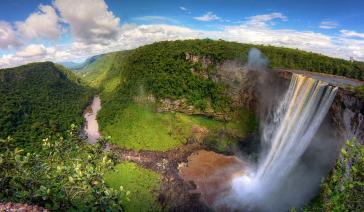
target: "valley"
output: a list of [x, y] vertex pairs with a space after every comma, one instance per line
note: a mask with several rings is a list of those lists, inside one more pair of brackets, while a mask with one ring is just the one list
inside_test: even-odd
[[[0, 175], [8, 192], [6, 196], [0, 196], [0, 200], [30, 203], [54, 210], [64, 207], [75, 210], [100, 209], [135, 211], [201, 211], [251, 209], [265, 210], [270, 200], [277, 210], [314, 207], [322, 196], [319, 190], [322, 177], [331, 176], [345, 139], [362, 145], [364, 137], [363, 104], [364, 67], [362, 62], [351, 62], [292, 49], [210, 40], [163, 41], [126, 51], [108, 53], [97, 56], [76, 67], [73, 73], [61, 66], [49, 62], [29, 65], [16, 69], [20, 74], [12, 76], [13, 70], [0, 70], [1, 90], [8, 93], [0, 96], [7, 107], [1, 107], [1, 154], [19, 154], [1, 157], [0, 169], [13, 170], [18, 159], [27, 164], [27, 157], [39, 153], [42, 160], [36, 162], [47, 164], [39, 173], [49, 172], [49, 178], [40, 178], [31, 189], [27, 187], [28, 178], [22, 181], [20, 170]], [[263, 186], [253, 191], [244, 183], [254, 181], [254, 174], [259, 171], [263, 160], [262, 155], [269, 155], [278, 167], [266, 166], [270, 177], [259, 181]], [[347, 150], [350, 163], [359, 171], [353, 174], [362, 172], [361, 161], [356, 160], [361, 151]], [[55, 73], [55, 80], [48, 85], [49, 79], [38, 82], [31, 79], [40, 79], [36, 70], [44, 70], [44, 74]], [[31, 105], [24, 102], [28, 93], [22, 93], [24, 89], [32, 92], [34, 103], [27, 111], [13, 105]], [[12, 181], [12, 176], [19, 176], [20, 190], [29, 191], [31, 198], [17, 194], [13, 189], [18, 181]], [[264, 200], [266, 194], [273, 196], [277, 193], [290, 204], [274, 198]], [[277, 140], [277, 148], [270, 148], [274, 136], [282, 138]], [[53, 155], [55, 163], [48, 164], [46, 155]], [[360, 188], [355, 186], [346, 192], [360, 193]], [[5, 139], [8, 135], [15, 138], [16, 145]], [[285, 170], [286, 175], [278, 175], [276, 169]], [[57, 188], [64, 192], [61, 198], [56, 195]], [[28, 153], [17, 152], [18, 147], [25, 148]], [[294, 141], [302, 141], [306, 146], [295, 145]], [[49, 180], [47, 187], [41, 188], [42, 182]], [[30, 87], [23, 88], [24, 84], [18, 81], [28, 82]], [[15, 84], [20, 90], [7, 89]], [[279, 140], [290, 148], [284, 149]], [[36, 114], [36, 118], [29, 118], [32, 112]], [[271, 181], [276, 187], [269, 190]], [[363, 207], [359, 201], [354, 207]], [[76, 198], [78, 192], [85, 194]], [[67, 170], [64, 175], [61, 170]], [[294, 188], [297, 192], [290, 192]]]

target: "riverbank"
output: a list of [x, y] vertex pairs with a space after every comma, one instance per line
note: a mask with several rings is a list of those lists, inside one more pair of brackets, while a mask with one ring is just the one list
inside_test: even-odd
[[[181, 114], [163, 113], [159, 113], [151, 109], [149, 104], [147, 111], [144, 107], [137, 113], [131, 113], [126, 110], [123, 117], [117, 118], [125, 120], [123, 126], [119, 126], [116, 130], [124, 130], [135, 122], [133, 118], [139, 117], [140, 123], [144, 123], [145, 119], [153, 122], [160, 121], [162, 127], [167, 127], [167, 129], [174, 127], [179, 130], [174, 130], [170, 129], [169, 132], [176, 131], [170, 134], [166, 133], [172, 139], [179, 138], [185, 140], [179, 145], [166, 151], [155, 150], [129, 149], [116, 143], [107, 144], [111, 153], [116, 156], [118, 163], [116, 170], [107, 174], [106, 182], [111, 186], [117, 189], [122, 186], [130, 190], [132, 199], [128, 203], [126, 200], [126, 211], [139, 210], [143, 210], [150, 205], [157, 209], [166, 210], [201, 211], [210, 211], [209, 207], [201, 199], [201, 190], [198, 190], [198, 186], [191, 179], [182, 177], [180, 170], [187, 167], [189, 162], [188, 158], [202, 150], [212, 149], [202, 142], [210, 130], [222, 130], [224, 126], [217, 121]], [[101, 100], [99, 96], [95, 96], [89, 107], [85, 110], [84, 117], [86, 121], [84, 131], [87, 136], [87, 142], [94, 145], [100, 137], [99, 127], [97, 120], [97, 114], [101, 107]], [[211, 152], [210, 153], [218, 157], [205, 156], [205, 161], [210, 160], [212, 166], [215, 158], [231, 160], [235, 156], [227, 156]], [[196, 164], [194, 159], [195, 168], [200, 169], [206, 168], [206, 163]], [[175, 133], [184, 133], [182, 137], [176, 137]], [[158, 130], [154, 129], [152, 133], [158, 136]], [[151, 142], [148, 138], [142, 135], [146, 142]], [[149, 180], [143, 178], [143, 176], [150, 176]], [[144, 130], [139, 128], [138, 134]], [[138, 191], [134, 191], [137, 184]], [[141, 183], [140, 179], [144, 179]]]
[[101, 108], [101, 100], [100, 96], [96, 95], [93, 99], [92, 103], [86, 108], [84, 112], [85, 124], [83, 129], [83, 133], [86, 137], [86, 141], [90, 144], [96, 144], [98, 139], [100, 138], [99, 126], [97, 120], [97, 114], [98, 112]]

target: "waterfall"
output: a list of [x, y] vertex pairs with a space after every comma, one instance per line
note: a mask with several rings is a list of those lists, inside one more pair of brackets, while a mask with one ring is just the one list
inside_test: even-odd
[[267, 129], [276, 128], [270, 141], [270, 148], [264, 161], [258, 168], [256, 177], [261, 181], [270, 180], [273, 178], [280, 181], [295, 165], [310, 143], [318, 128], [321, 124], [327, 113], [333, 101], [337, 91], [337, 87], [333, 87], [322, 81], [296, 74], [293, 74], [289, 88], [280, 106], [277, 110], [275, 115], [279, 117], [277, 122], [273, 123], [278, 126], [268, 126]]
[[[336, 95], [338, 88], [330, 85], [322, 81], [293, 73], [289, 87], [282, 100], [274, 112], [272, 121], [263, 127], [262, 139], [267, 142], [269, 147], [268, 151], [263, 151], [264, 156], [255, 171], [251, 171], [245, 175], [236, 177], [232, 180], [232, 186], [233, 192], [224, 200], [229, 201], [230, 207], [238, 209], [243, 208], [247, 211], [279, 211], [286, 210], [283, 200], [279, 198], [283, 195], [282, 190], [285, 187], [292, 170], [297, 166], [301, 157], [313, 139], [317, 131], [324, 119]], [[236, 201], [234, 206], [231, 199]], [[292, 192], [292, 190], [286, 192]]]

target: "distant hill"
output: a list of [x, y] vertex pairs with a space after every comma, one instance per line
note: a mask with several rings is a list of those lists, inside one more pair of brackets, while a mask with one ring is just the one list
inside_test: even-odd
[[83, 78], [89, 85], [95, 88], [110, 90], [110, 91], [114, 88], [119, 84], [122, 77], [121, 72], [123, 68], [124, 61], [126, 60], [127, 56], [131, 51], [121, 51], [119, 52], [114, 52], [106, 54], [100, 55], [95, 56], [87, 59], [87, 65], [86, 65], [80, 69], [76, 70], [77, 74]]
[[69, 69], [76, 70], [77, 70], [83, 67], [83, 63], [69, 62], [62, 62], [58, 64], [65, 66], [63, 67], [65, 67]]
[[69, 70], [60, 65], [49, 62], [34, 63], [14, 68], [0, 70], [0, 100], [1, 104], [0, 111], [0, 138], [4, 138], [10, 136], [20, 143], [26, 146], [33, 141], [57, 133], [65, 133], [72, 123], [80, 125], [83, 121], [82, 113], [88, 102], [92, 93], [91, 89], [82, 84], [79, 77]]
[[86, 69], [88, 65], [94, 62], [99, 58], [103, 56], [104, 55], [96, 55], [87, 59], [83, 62], [82, 63], [70, 62], [62, 62], [58, 64], [65, 66], [67, 68], [72, 70], [76, 72], [81, 71], [84, 69]]

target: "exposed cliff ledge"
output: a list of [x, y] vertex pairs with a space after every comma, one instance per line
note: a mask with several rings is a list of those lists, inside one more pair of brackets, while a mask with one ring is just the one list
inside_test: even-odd
[[165, 98], [167, 99], [162, 99], [158, 101], [158, 112], [179, 112], [184, 113], [190, 115], [202, 115], [208, 117], [213, 118], [217, 120], [226, 121], [231, 119], [228, 114], [216, 112], [215, 112], [209, 105], [205, 111], [202, 111], [198, 109], [193, 106], [188, 104], [186, 99], [180, 99], [176, 100]]

